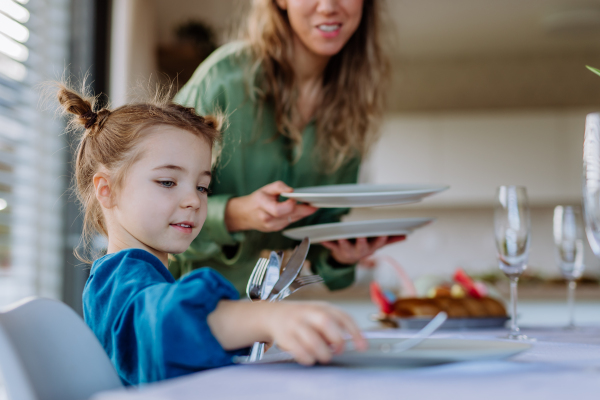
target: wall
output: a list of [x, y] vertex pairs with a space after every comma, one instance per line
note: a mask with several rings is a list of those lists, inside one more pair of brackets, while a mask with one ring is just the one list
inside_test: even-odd
[[111, 60], [110, 73], [110, 85], [109, 96], [112, 107], [117, 107], [133, 100], [140, 96], [152, 91], [157, 78], [156, 53], [156, 47], [157, 39], [156, 34], [157, 16], [154, 4], [145, 0], [121, 0], [113, 2], [110, 55]]
[[221, 37], [226, 34], [232, 22], [236, 20], [241, 13], [247, 0], [220, 0], [216, 1], [204, 0], [153, 0], [149, 2], [155, 6], [160, 22], [157, 27], [157, 33], [158, 43], [163, 44], [172, 42], [176, 39], [174, 33], [177, 26], [190, 20], [199, 20], [211, 26]]
[[[368, 160], [363, 164], [362, 181], [369, 183], [439, 183], [451, 185], [450, 189], [414, 205], [374, 208], [354, 209], [346, 220], [384, 219], [410, 217], [436, 217], [435, 223], [416, 231], [407, 241], [384, 248], [379, 253], [394, 256], [413, 278], [426, 274], [451, 274], [458, 265], [474, 273], [497, 269], [496, 252], [493, 234], [493, 205], [496, 187], [505, 184], [526, 185], [531, 200], [532, 240], [530, 255], [530, 269], [544, 275], [559, 275], [554, 259], [554, 247], [552, 235], [552, 218], [554, 206], [560, 204], [580, 205], [583, 135], [586, 109], [537, 111], [505, 111], [390, 114], [383, 125], [382, 136]], [[591, 275], [600, 274], [600, 263], [593, 255], [586, 242], [586, 264]], [[389, 266], [382, 265], [375, 276], [383, 283], [394, 282], [396, 275]]]
[[452, 185], [452, 189], [427, 201], [428, 205], [443, 206], [490, 205], [497, 186], [510, 184], [527, 186], [532, 204], [547, 205], [564, 202], [578, 202], [580, 197], [583, 136], [586, 113], [595, 110], [591, 109], [555, 109], [543, 110], [446, 112], [426, 113], [400, 113], [387, 115], [382, 128], [382, 136], [364, 166], [363, 180], [373, 183], [440, 183]]

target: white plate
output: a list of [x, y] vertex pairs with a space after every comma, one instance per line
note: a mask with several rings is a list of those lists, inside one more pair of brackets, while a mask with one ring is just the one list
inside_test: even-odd
[[419, 185], [401, 184], [385, 185], [363, 184], [345, 184], [341, 185], [335, 185], [308, 187], [296, 189], [290, 193], [282, 193], [281, 196], [291, 198], [301, 202], [309, 203], [314, 206], [324, 208], [347, 207], [368, 207], [403, 204], [419, 202], [425, 197], [446, 190], [450, 186], [440, 185]]
[[516, 342], [489, 340], [443, 339], [432, 338], [426, 339], [416, 347], [403, 352], [396, 353], [385, 351], [393, 345], [407, 339], [394, 339], [383, 338], [379, 339], [369, 339], [369, 349], [365, 352], [348, 351], [333, 357], [332, 364], [371, 366], [422, 366], [456, 362], [471, 361], [496, 360], [507, 358], [522, 352], [530, 348], [531, 344]]
[[[532, 345], [528, 343], [511, 341], [459, 339], [427, 338], [416, 347], [403, 352], [394, 352], [390, 350], [394, 345], [408, 339], [402, 338], [368, 338], [369, 350], [362, 352], [350, 350], [338, 355], [333, 356], [331, 364], [368, 367], [393, 367], [422, 366], [469, 361], [499, 360], [513, 356], [529, 349]], [[287, 353], [274, 351], [266, 354], [260, 361], [251, 364], [264, 364], [282, 362], [292, 362], [293, 358]]]
[[363, 221], [354, 221], [314, 225], [297, 228], [289, 229], [282, 232], [284, 236], [294, 239], [301, 240], [305, 237], [309, 237], [311, 243], [317, 243], [325, 241], [363, 237], [369, 237], [388, 236], [407, 235], [413, 230], [428, 224], [434, 220], [433, 218], [404, 218], [400, 219], [373, 220]]

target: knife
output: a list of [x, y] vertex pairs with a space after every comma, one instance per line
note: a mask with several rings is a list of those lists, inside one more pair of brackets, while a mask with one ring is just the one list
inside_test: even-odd
[[261, 300], [266, 300], [269, 296], [274, 286], [277, 282], [280, 276], [280, 272], [281, 260], [282, 260], [276, 252], [271, 251], [267, 268], [262, 288], [261, 295]]
[[273, 288], [268, 298], [271, 301], [275, 301], [281, 291], [285, 290], [294, 280], [298, 275], [305, 261], [310, 245], [310, 241], [308, 237], [305, 237], [292, 254], [279, 279]]

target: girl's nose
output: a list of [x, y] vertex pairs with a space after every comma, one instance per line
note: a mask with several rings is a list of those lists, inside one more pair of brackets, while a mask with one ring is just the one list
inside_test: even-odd
[[193, 192], [189, 192], [182, 198], [181, 205], [182, 208], [188, 208], [199, 209], [201, 204], [201, 201], [199, 197], [198, 193], [195, 189]]

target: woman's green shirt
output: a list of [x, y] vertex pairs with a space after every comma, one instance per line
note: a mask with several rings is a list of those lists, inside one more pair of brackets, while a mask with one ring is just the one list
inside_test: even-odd
[[[316, 136], [314, 123], [310, 123], [303, 131], [302, 154], [297, 158], [297, 150], [286, 137], [277, 134], [273, 106], [258, 100], [251, 93], [250, 58], [243, 42], [234, 42], [219, 48], [200, 65], [190, 80], [175, 97], [176, 103], [195, 108], [200, 115], [209, 115], [223, 111], [227, 117], [220, 160], [214, 170], [211, 185], [212, 194], [208, 197], [208, 215], [201, 232], [186, 252], [176, 255], [169, 268], [176, 278], [196, 268], [208, 266], [217, 270], [233, 283], [241, 294], [262, 249], [279, 250], [292, 248], [298, 243], [285, 237], [279, 232], [265, 233], [257, 231], [229, 233], [224, 222], [225, 207], [230, 198], [247, 195], [268, 184], [280, 179], [292, 188], [357, 182], [360, 158], [353, 158], [334, 173], [325, 172], [315, 147]], [[312, 245], [307, 259], [311, 262], [313, 271], [323, 277], [326, 285], [333, 290], [349, 286], [354, 280], [354, 267], [337, 264], [329, 255], [329, 251], [320, 245]], [[291, 227], [337, 222], [349, 209], [320, 209], [314, 214], [295, 223]]]

